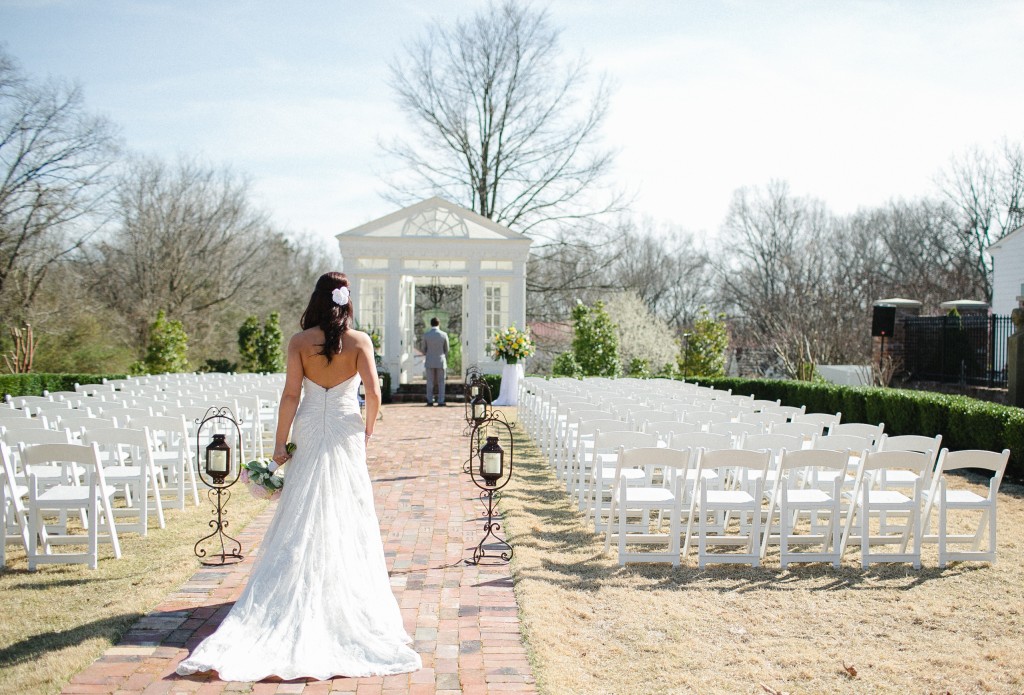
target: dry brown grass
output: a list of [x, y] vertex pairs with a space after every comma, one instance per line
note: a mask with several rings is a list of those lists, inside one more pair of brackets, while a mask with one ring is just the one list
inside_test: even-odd
[[[153, 518], [148, 536], [121, 534], [122, 560], [114, 560], [109, 544], [101, 544], [99, 568], [91, 571], [84, 565], [43, 565], [35, 572], [28, 572], [24, 549], [9, 546], [6, 569], [0, 572], [0, 658], [0, 693], [35, 694], [54, 693], [113, 644], [137, 619], [151, 610], [195, 572], [199, 565], [193, 553], [194, 542], [209, 531], [211, 505], [203, 500], [199, 507], [165, 511], [166, 529], [156, 529]], [[242, 488], [230, 501], [228, 515], [232, 530], [239, 530], [268, 503], [252, 497]], [[73, 545], [60, 550], [74, 550]]]
[[923, 570], [916, 571], [906, 564], [880, 564], [862, 572], [856, 548], [849, 550], [839, 571], [826, 564], [791, 565], [787, 571], [779, 570], [777, 550], [760, 570], [738, 565], [713, 565], [698, 571], [694, 550], [681, 568], [652, 564], [619, 566], [613, 552], [603, 553], [603, 541], [594, 535], [527, 437], [517, 433], [515, 475], [501, 503], [514, 553], [513, 568], [523, 627], [542, 693], [920, 693], [1023, 692], [1024, 681], [1018, 655], [1024, 645], [1024, 553], [1018, 531], [1024, 524], [1024, 488], [1004, 483], [999, 504], [999, 561], [996, 565], [955, 563], [939, 571], [934, 545], [926, 546]]

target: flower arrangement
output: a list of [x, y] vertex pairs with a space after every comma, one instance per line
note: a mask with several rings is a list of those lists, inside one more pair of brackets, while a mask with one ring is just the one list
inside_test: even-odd
[[[275, 500], [279, 498], [284, 485], [284, 475], [277, 463], [270, 459], [258, 459], [242, 464], [241, 481], [249, 486], [251, 494], [257, 498]], [[296, 447], [295, 443], [287, 443], [286, 452], [290, 455], [295, 451]]]
[[492, 341], [492, 353], [495, 359], [501, 359], [513, 365], [520, 359], [526, 358], [534, 354], [535, 350], [534, 343], [527, 332], [518, 330], [514, 324], [504, 330], [496, 332]]

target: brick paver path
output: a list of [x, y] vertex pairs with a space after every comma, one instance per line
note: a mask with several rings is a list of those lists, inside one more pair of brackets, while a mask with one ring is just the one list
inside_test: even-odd
[[385, 408], [385, 420], [378, 422], [369, 452], [369, 465], [392, 584], [408, 629], [423, 660], [423, 669], [415, 673], [373, 678], [340, 678], [330, 681], [222, 682], [204, 674], [179, 678], [174, 668], [201, 639], [213, 631], [241, 593], [264, 532], [273, 515], [273, 505], [239, 534], [247, 560], [225, 569], [199, 569], [188, 582], [129, 630], [121, 642], [65, 686], [63, 693], [196, 693], [249, 692], [258, 694], [354, 692], [361, 695], [536, 692], [521, 633], [508, 565], [473, 567], [461, 563], [482, 536], [481, 503], [462, 465], [468, 454], [468, 438], [463, 436], [463, 407], [427, 408], [420, 405], [392, 405]]

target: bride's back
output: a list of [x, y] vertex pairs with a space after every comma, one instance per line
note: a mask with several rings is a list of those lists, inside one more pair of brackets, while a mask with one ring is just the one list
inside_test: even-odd
[[356, 373], [358, 353], [356, 343], [363, 334], [353, 330], [346, 330], [342, 335], [342, 351], [334, 356], [329, 364], [324, 356], [320, 353], [324, 339], [324, 333], [320, 328], [314, 327], [297, 334], [300, 340], [300, 353], [304, 376], [326, 388], [330, 388], [350, 378]]

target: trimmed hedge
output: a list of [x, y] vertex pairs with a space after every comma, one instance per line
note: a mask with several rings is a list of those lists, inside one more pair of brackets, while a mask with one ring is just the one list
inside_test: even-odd
[[483, 374], [482, 377], [486, 383], [489, 390], [492, 401], [497, 399], [500, 392], [501, 380], [501, 374]]
[[798, 406], [805, 405], [808, 412], [842, 413], [842, 422], [885, 423], [885, 433], [892, 435], [914, 434], [932, 437], [942, 433], [944, 446], [952, 450], [971, 449], [998, 451], [1008, 447], [1012, 452], [1008, 470], [1018, 477], [1024, 477], [1024, 409], [996, 404], [963, 396], [921, 391], [873, 387], [855, 387], [800, 381], [722, 377], [699, 379], [699, 383], [742, 395], [753, 394], [756, 399], [779, 400], [785, 405]]
[[392, 403], [391, 377], [390, 372], [378, 370], [378, 375], [381, 381], [382, 403]]
[[21, 396], [42, 396], [44, 391], [74, 391], [75, 384], [99, 384], [104, 379], [110, 380], [128, 378], [126, 374], [85, 374], [63, 373], [29, 373], [27, 374], [10, 374], [0, 375], [0, 393], [14, 397]]

